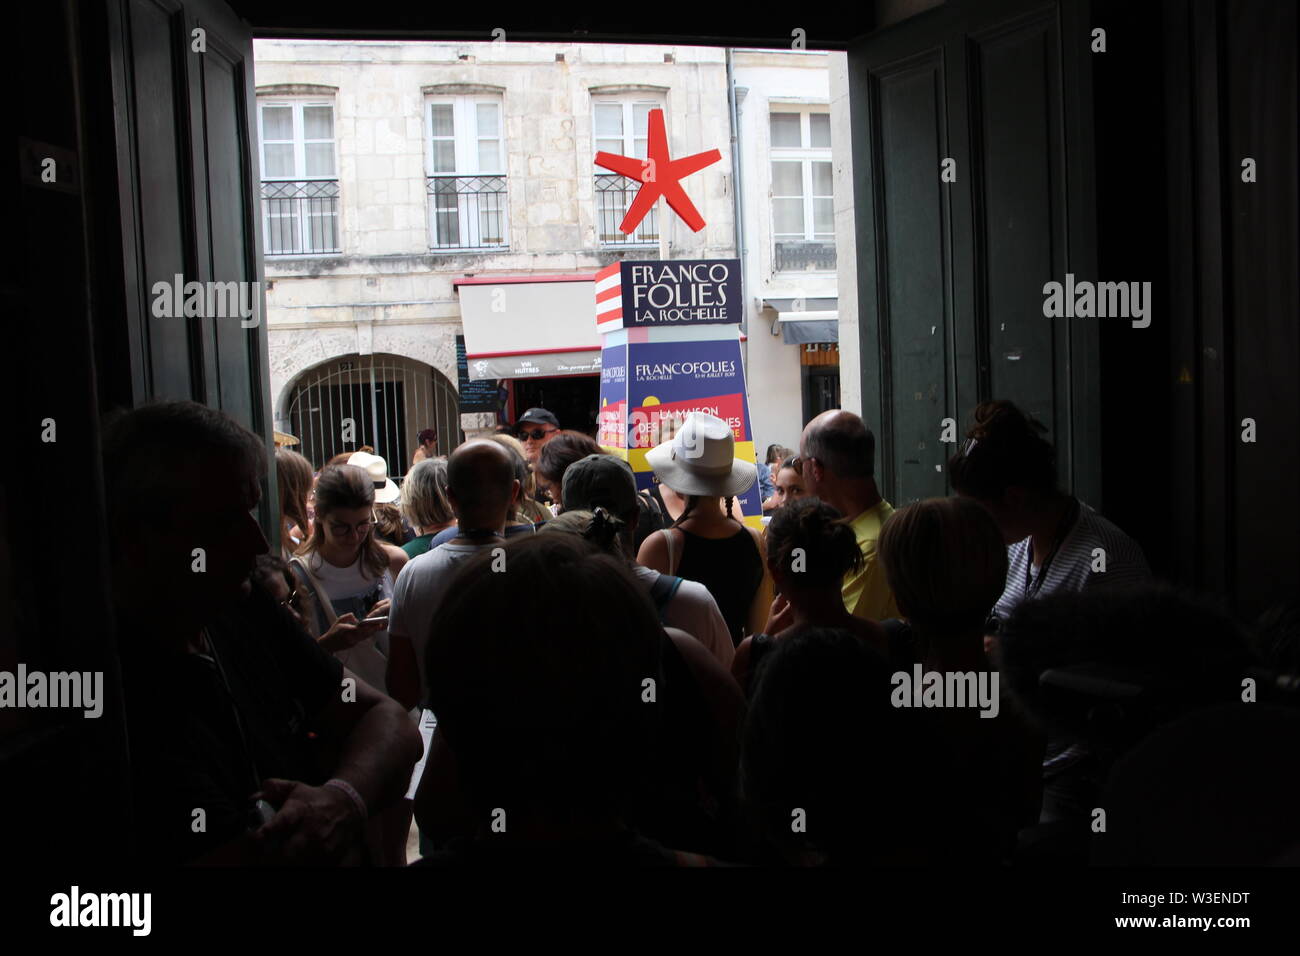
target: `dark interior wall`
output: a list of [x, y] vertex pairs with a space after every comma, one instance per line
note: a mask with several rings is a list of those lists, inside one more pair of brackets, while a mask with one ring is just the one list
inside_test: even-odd
[[1170, 495], [1170, 456], [1176, 454], [1172, 402], [1179, 387], [1171, 356], [1174, 313], [1169, 292], [1165, 175], [1165, 124], [1160, 121], [1167, 114], [1162, 33], [1165, 22], [1160, 3], [1134, 3], [1123, 0], [1095, 0], [1089, 23], [1106, 31], [1107, 51], [1091, 56], [1094, 97], [1099, 277], [1109, 281], [1152, 281], [1153, 317], [1150, 327], [1136, 330], [1129, 322], [1103, 322], [1099, 326], [1102, 373], [1098, 399], [1101, 417], [1102, 498], [1107, 516], [1141, 543], [1153, 571], [1159, 576], [1188, 580], [1176, 562], [1172, 524], [1177, 507]]
[[[1159, 4], [1098, 3], [1098, 21], [1111, 21], [1111, 58], [1097, 64], [1098, 142], [1103, 258], [1117, 272], [1156, 279], [1156, 317], [1151, 329], [1102, 334], [1106, 377], [1120, 387], [1106, 391], [1107, 496], [1124, 524], [1140, 533], [1156, 568], [1177, 581], [1228, 597], [1246, 618], [1300, 591], [1300, 381], [1300, 295], [1300, 207], [1297, 202], [1297, 22], [1294, 3], [1168, 0]], [[1257, 182], [1243, 183], [1241, 162], [1254, 158]], [[1257, 441], [1242, 442], [1242, 420], [1256, 421]]]
[[[1298, 278], [1296, 6], [1262, 0], [1026, 3], [954, 1], [864, 37], [849, 50], [865, 418], [880, 434], [882, 484], [896, 504], [948, 491], [939, 467], [952, 447], [936, 445], [937, 421], [948, 414], [964, 422], [977, 400], [1010, 397], [1048, 424], [1058, 448], [1060, 480], [1138, 539], [1158, 576], [1225, 596], [1246, 616], [1300, 592], [1300, 313]], [[1123, 319], [1048, 320], [1041, 315], [1042, 283], [1070, 271], [1081, 279], [1152, 283], [1152, 324], [1139, 330]], [[936, 169], [944, 156], [957, 159], [958, 182], [941, 186]], [[1256, 159], [1257, 182], [1241, 182], [1241, 160]], [[1095, 27], [1106, 29], [1106, 52], [1089, 50]], [[1241, 441], [1245, 418], [1255, 420], [1257, 441]]]
[[[1058, 446], [1060, 480], [1089, 502], [1100, 503], [1098, 320], [1043, 317], [1043, 283], [1096, 275], [1095, 205], [1086, 9], [1081, 3], [951, 2], [863, 39], [849, 54], [864, 418], [879, 436], [881, 489], [896, 505], [947, 492], [946, 461], [956, 446], [940, 441], [943, 418], [955, 418], [963, 428], [977, 402], [994, 397], [1012, 399], [1048, 426]], [[941, 179], [941, 163], [952, 159], [955, 182]]]
[[[1232, 383], [1226, 399], [1233, 410], [1229, 423], [1232, 463], [1234, 578], [1230, 581], [1243, 610], [1253, 612], [1277, 598], [1300, 596], [1300, 368], [1300, 207], [1297, 202], [1297, 130], [1300, 126], [1300, 103], [1297, 96], [1297, 4], [1234, 0], [1223, 5], [1220, 34], [1223, 200], [1227, 224], [1225, 266], [1228, 277]], [[1257, 181], [1250, 185], [1241, 179], [1243, 156], [1257, 160]], [[1255, 444], [1241, 441], [1241, 422], [1252, 417], [1259, 431]]]
[[[87, 232], [103, 145], [85, 136], [82, 88], [88, 63], [80, 56], [81, 36], [95, 25], [80, 22], [78, 5], [71, 1], [20, 5], [12, 11], [15, 41], [3, 61], [14, 97], [6, 130], [11, 175], [5, 179], [6, 252], [0, 272], [9, 366], [2, 380], [5, 416], [12, 426], [0, 510], [0, 670], [14, 673], [20, 660], [31, 671], [102, 674], [102, 715], [87, 719], [80, 710], [0, 710], [0, 817], [4, 822], [5, 859], [62, 859], [74, 854], [108, 860], [120, 853], [127, 814], [123, 731], [103, 532], [98, 406], [91, 329], [96, 303], [90, 293], [88, 260], [93, 245]], [[54, 159], [53, 182], [41, 181], [44, 159]]]

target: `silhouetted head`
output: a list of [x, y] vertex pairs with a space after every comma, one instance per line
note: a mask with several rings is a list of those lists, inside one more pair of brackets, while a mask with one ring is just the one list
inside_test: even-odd
[[767, 530], [767, 562], [778, 590], [797, 605], [801, 596], [830, 589], [838, 591], [846, 573], [861, 569], [863, 559], [853, 531], [835, 509], [814, 497], [806, 497], [791, 502], [774, 512]]
[[1093, 863], [1126, 866], [1257, 866], [1273, 864], [1300, 841], [1300, 765], [1294, 757], [1300, 750], [1300, 713], [1293, 708], [1238, 701], [1192, 713], [1152, 733], [1115, 765], [1101, 805], [1106, 811], [1105, 832], [1092, 836]]
[[891, 666], [860, 638], [846, 631], [805, 627], [779, 639], [758, 672], [744, 734], [740, 775], [744, 801], [761, 831], [789, 862], [919, 862], [912, 849], [925, 843], [937, 786], [937, 771], [928, 764], [933, 732], [922, 711], [892, 707]]
[[977, 406], [965, 444], [949, 459], [948, 468], [953, 489], [960, 495], [975, 499], [993, 514], [1007, 544], [1019, 542], [1032, 533], [1032, 525], [1038, 512], [1056, 493], [1055, 450], [1045, 436], [1046, 428], [1008, 401], [990, 401]]
[[1241, 701], [1244, 673], [1256, 662], [1243, 629], [1217, 604], [1183, 593], [1167, 585], [1154, 584], [1138, 587], [1055, 593], [1020, 603], [1004, 624], [999, 640], [1000, 670], [1016, 696], [1034, 716], [1061, 734], [1088, 739], [1099, 753], [1115, 754], [1125, 749], [1150, 730], [1192, 710], [1226, 701]]
[[950, 637], [981, 631], [992, 609], [1005, 589], [1008, 564], [1006, 549], [996, 524], [988, 511], [972, 500], [959, 498], [932, 498], [899, 509], [884, 523], [876, 549], [900, 612], [917, 631], [933, 637]]
[[154, 610], [160, 618], [179, 613], [186, 620], [201, 620], [225, 603], [249, 592], [247, 580], [257, 557], [269, 550], [256, 513], [267, 472], [267, 455], [264, 441], [226, 414], [187, 400], [150, 403], [107, 419], [103, 435], [103, 461], [110, 548], [113, 563], [115, 595], [120, 605], [135, 610]]
[[[464, 563], [432, 621], [426, 659], [428, 706], [438, 714], [440, 729], [457, 757], [461, 774], [480, 807], [528, 808], [574, 821], [617, 810], [644, 764], [657, 727], [657, 708], [643, 701], [644, 681], [657, 679], [663, 634], [648, 596], [621, 559], [599, 551], [575, 535], [556, 532], [518, 537], [505, 545], [503, 562], [487, 549]], [[530, 606], [522, 621], [517, 596], [524, 592], [563, 595], [563, 600], [540, 601]]]

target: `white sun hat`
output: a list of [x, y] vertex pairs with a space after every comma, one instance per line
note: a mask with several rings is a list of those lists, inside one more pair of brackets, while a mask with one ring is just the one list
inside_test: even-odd
[[387, 503], [392, 502], [400, 498], [400, 488], [388, 477], [387, 466], [384, 458], [364, 452], [356, 452], [348, 459], [347, 464], [357, 466], [368, 472], [374, 485], [376, 503]]
[[753, 462], [734, 457], [734, 436], [730, 425], [718, 417], [702, 412], [693, 412], [672, 439], [659, 445], [647, 452], [646, 460], [660, 481], [680, 494], [716, 497], [727, 497], [741, 494], [757, 480], [757, 465]]

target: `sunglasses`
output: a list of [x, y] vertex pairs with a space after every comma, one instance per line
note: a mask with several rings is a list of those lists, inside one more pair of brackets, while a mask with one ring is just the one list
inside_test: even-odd
[[531, 430], [521, 430], [517, 436], [521, 441], [530, 438], [534, 440], [540, 440], [557, 429], [544, 429], [536, 428]]

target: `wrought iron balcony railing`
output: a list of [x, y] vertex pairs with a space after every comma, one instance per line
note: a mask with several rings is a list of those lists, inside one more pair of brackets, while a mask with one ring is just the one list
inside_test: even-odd
[[427, 178], [430, 227], [430, 246], [434, 249], [464, 249], [499, 248], [508, 246], [506, 177], [502, 175], [476, 175], [472, 176], [436, 175]]
[[836, 251], [834, 242], [784, 241], [779, 239], [775, 245], [775, 272], [833, 271], [836, 267]]
[[601, 246], [624, 246], [657, 244], [660, 238], [657, 217], [657, 209], [653, 208], [631, 234], [625, 235], [619, 228], [641, 184], [617, 174], [596, 174], [595, 179], [595, 190], [598, 240]]
[[338, 253], [340, 249], [339, 212], [339, 180], [325, 180], [263, 180], [262, 185], [263, 227], [266, 255], [302, 255]]

